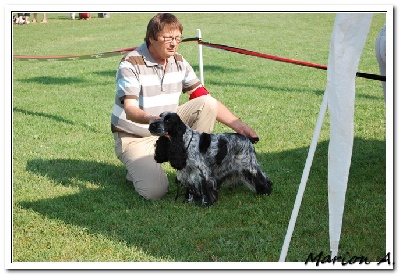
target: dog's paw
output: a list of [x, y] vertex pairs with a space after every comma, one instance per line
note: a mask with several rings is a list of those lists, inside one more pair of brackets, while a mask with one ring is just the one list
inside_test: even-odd
[[185, 202], [188, 203], [193, 203], [195, 202], [195, 198], [194, 195], [189, 193], [185, 198]]
[[200, 203], [202, 207], [207, 207], [213, 205], [214, 201], [213, 203], [207, 196], [203, 195], [201, 199], [201, 202]]
[[212, 190], [207, 191], [207, 193], [206, 195], [202, 195], [201, 202], [200, 201], [202, 207], [203, 206], [205, 207], [213, 205], [218, 199], [218, 193], [217, 191], [212, 189]]
[[272, 191], [272, 188], [273, 184], [271, 180], [267, 179], [266, 180], [266, 181], [260, 185], [256, 185], [256, 190], [258, 194], [265, 195], [270, 195]]
[[185, 198], [184, 202], [187, 203], [195, 203], [199, 201], [200, 201], [200, 196], [199, 196], [192, 192], [188, 189], [185, 194]]

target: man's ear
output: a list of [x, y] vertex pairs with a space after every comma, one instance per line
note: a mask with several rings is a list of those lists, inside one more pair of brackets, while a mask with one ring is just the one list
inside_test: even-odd
[[150, 45], [154, 43], [155, 41], [156, 40], [151, 37], [148, 38], [150, 39], [148, 39], [150, 43]]

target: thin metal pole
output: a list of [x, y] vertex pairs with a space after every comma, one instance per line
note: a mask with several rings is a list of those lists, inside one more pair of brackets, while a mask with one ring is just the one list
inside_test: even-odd
[[[204, 81], [203, 66], [202, 46], [202, 44], [200, 43], [198, 43], [199, 55], [199, 62], [200, 80], [203, 85], [204, 85]], [[201, 31], [202, 30], [198, 29], [195, 31], [197, 32], [197, 36], [201, 42], [202, 35], [201, 37]]]

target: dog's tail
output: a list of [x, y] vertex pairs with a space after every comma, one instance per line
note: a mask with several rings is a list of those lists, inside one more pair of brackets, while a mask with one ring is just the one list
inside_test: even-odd
[[258, 142], [259, 142], [259, 137], [248, 137], [252, 144], [254, 144]]
[[273, 182], [261, 171], [259, 169], [256, 176], [256, 183], [255, 188], [257, 193], [260, 194], [265, 194], [269, 195], [272, 191]]

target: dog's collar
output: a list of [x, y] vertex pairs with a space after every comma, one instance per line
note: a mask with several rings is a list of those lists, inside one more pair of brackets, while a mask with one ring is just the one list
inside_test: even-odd
[[191, 135], [190, 139], [186, 148], [186, 152], [187, 151], [189, 147], [193, 137], [193, 131], [191, 128]]

